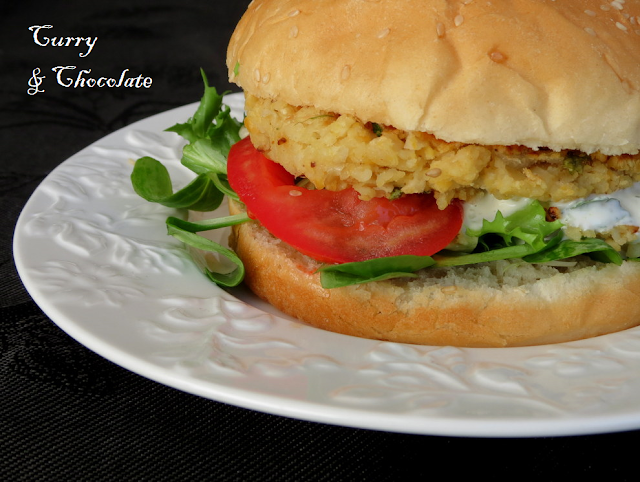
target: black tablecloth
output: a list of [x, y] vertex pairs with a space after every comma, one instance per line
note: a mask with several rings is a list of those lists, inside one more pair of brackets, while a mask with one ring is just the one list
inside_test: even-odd
[[[70, 0], [63, 2], [3, 2], [0, 12], [0, 88], [2, 92], [0, 126], [0, 212], [4, 212], [0, 232], [0, 480], [200, 480], [396, 480], [416, 476], [456, 475], [540, 477], [550, 480], [593, 474], [607, 475], [618, 480], [635, 478], [635, 459], [626, 455], [640, 440], [640, 432], [573, 437], [510, 440], [408, 435], [326, 425], [259, 413], [190, 395], [148, 380], [123, 369], [78, 344], [49, 320], [24, 290], [13, 263], [11, 244], [15, 222], [30, 194], [55, 166], [102, 136], [147, 116], [198, 100], [202, 89], [199, 68], [204, 67], [211, 83], [222, 89], [235, 89], [227, 83], [225, 65], [226, 43], [248, 0], [178, 0], [89, 2]], [[58, 65], [92, 69], [92, 76], [115, 76], [126, 68], [134, 76], [152, 77], [151, 88], [65, 88], [56, 83], [51, 68]], [[90, 54], [80, 57], [88, 48], [40, 46], [33, 41], [32, 25], [52, 25], [52, 29], [40, 29], [41, 36], [99, 37]], [[46, 76], [35, 95], [27, 95], [36, 69]]]

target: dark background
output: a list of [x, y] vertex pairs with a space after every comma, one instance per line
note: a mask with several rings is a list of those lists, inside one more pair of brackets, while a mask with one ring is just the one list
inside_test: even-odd
[[[11, 250], [13, 227], [29, 195], [54, 167], [102, 136], [147, 116], [198, 100], [203, 90], [198, 68], [203, 67], [218, 90], [237, 90], [227, 83], [225, 66], [226, 42], [249, 1], [212, 0], [84, 2], [3, 2], [0, 11], [0, 210], [4, 214], [0, 229], [0, 480], [400, 480], [411, 477], [457, 476], [540, 478], [547, 480], [570, 480], [586, 475], [605, 475], [616, 480], [637, 480], [637, 461], [629, 454], [640, 441], [640, 432], [575, 437], [528, 439], [473, 439], [396, 434], [323, 425], [254, 412], [189, 395], [145, 379], [119, 367], [84, 348], [56, 327], [40, 310], [25, 291], [15, 271]], [[67, 64], [92, 69], [92, 76], [118, 76], [123, 69], [154, 78], [151, 89], [68, 89], [57, 85], [50, 67]], [[84, 48], [37, 47], [28, 26], [47, 24], [55, 26], [44, 35], [99, 37], [92, 53], [84, 59], [77, 56]], [[40, 68], [45, 92], [32, 96], [26, 94], [33, 69]]]

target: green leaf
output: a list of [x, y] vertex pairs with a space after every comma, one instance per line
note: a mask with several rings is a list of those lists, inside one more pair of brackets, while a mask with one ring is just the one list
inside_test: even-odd
[[172, 183], [168, 171], [162, 163], [150, 157], [143, 157], [135, 163], [131, 176], [131, 182], [136, 193], [149, 202], [155, 202], [171, 208], [184, 209], [199, 211], [212, 211], [222, 203], [223, 195], [216, 187], [213, 181], [205, 174], [199, 175], [186, 186], [177, 192], [173, 194]]
[[433, 265], [434, 261], [431, 257], [425, 256], [402, 255], [391, 257], [378, 258], [365, 261], [323, 266], [319, 269], [321, 285], [327, 289], [400, 277], [417, 277], [414, 272]]
[[182, 164], [198, 174], [212, 172], [226, 174], [226, 161], [228, 152], [226, 153], [221, 152], [213, 146], [211, 140], [207, 139], [199, 139], [183, 147], [183, 151]]
[[132, 185], [136, 193], [144, 199], [151, 202], [158, 202], [167, 198], [173, 194], [173, 190], [170, 176], [166, 167], [156, 160], [150, 157], [141, 157], [135, 164], [131, 176]]
[[235, 225], [250, 221], [249, 216], [245, 213], [239, 213], [241, 214], [227, 216], [218, 218], [199, 221], [188, 221], [174, 217], [169, 217], [166, 222], [167, 224], [188, 232], [194, 233], [212, 230]]
[[229, 183], [226, 175], [209, 173], [209, 176], [212, 181], [219, 191], [226, 195], [230, 198], [236, 201], [239, 201], [239, 197], [231, 187]]
[[[194, 115], [186, 123], [179, 123], [167, 129], [185, 138], [189, 142], [183, 149], [181, 163], [198, 175], [187, 186], [174, 193], [170, 176], [165, 166], [155, 159], [148, 157], [141, 158], [136, 162], [131, 177], [132, 184], [136, 192], [147, 201], [159, 203], [168, 207], [186, 209], [197, 211], [213, 211], [220, 205], [225, 194], [234, 199], [239, 198], [229, 185], [226, 174], [227, 157], [231, 146], [240, 140], [239, 132], [242, 123], [232, 118], [230, 108], [222, 104], [224, 94], [219, 94], [215, 88], [208, 85], [206, 74], [201, 70], [204, 87], [204, 93]], [[189, 245], [202, 250], [216, 252], [231, 260], [237, 267], [230, 273], [220, 273], [206, 269], [207, 275], [212, 281], [224, 286], [235, 286], [244, 278], [244, 267], [233, 251], [194, 233], [237, 224], [250, 220], [246, 214], [198, 222], [189, 222], [173, 217], [167, 219], [168, 233]]]
[[532, 247], [522, 243], [521, 245], [509, 246], [482, 252], [467, 254], [462, 254], [451, 252], [446, 252], [443, 254], [434, 255], [435, 263], [437, 267], [446, 267], [467, 265], [506, 259], [520, 258], [533, 252]]
[[178, 226], [169, 221], [170, 217], [167, 222], [168, 233], [177, 239], [186, 244], [200, 250], [218, 253], [232, 262], [235, 267], [231, 272], [217, 272], [207, 268], [204, 269], [207, 277], [217, 284], [227, 287], [237, 286], [244, 279], [245, 269], [243, 263], [234, 251], [206, 238], [182, 229]]
[[494, 220], [490, 222], [485, 220], [480, 230], [467, 230], [468, 235], [479, 237], [478, 249], [469, 255], [444, 251], [434, 256], [438, 267], [466, 265], [499, 260], [521, 258], [528, 263], [541, 263], [564, 259], [585, 254], [598, 261], [622, 264], [622, 256], [602, 239], [586, 238], [578, 241], [564, 240], [560, 221], [546, 222], [545, 212], [539, 202], [534, 201], [527, 207], [505, 218], [498, 212]]
[[490, 222], [484, 219], [482, 228], [478, 230], [467, 229], [467, 235], [481, 238], [486, 235], [500, 236], [505, 246], [510, 246], [522, 243], [528, 244], [537, 251], [544, 248], [547, 244], [546, 238], [555, 232], [561, 229], [562, 225], [561, 221], [546, 222], [546, 212], [542, 206], [538, 201], [533, 201], [526, 207], [510, 215], [505, 218], [499, 210], [497, 213], [495, 219]]
[[161, 163], [149, 157], [143, 158], [136, 162], [131, 178], [135, 191], [146, 200], [159, 203], [169, 207], [190, 209], [197, 211], [211, 211], [219, 206], [225, 194], [237, 201], [237, 196], [228, 183], [226, 175], [226, 167], [227, 157], [231, 146], [240, 140], [239, 131], [242, 124], [231, 117], [230, 108], [222, 105], [223, 95], [219, 95], [214, 87], [208, 85], [206, 74], [201, 70], [204, 86], [204, 93], [195, 114], [185, 123], [177, 124], [166, 130], [176, 133], [190, 141], [183, 149], [182, 164], [198, 175], [189, 185], [177, 192], [173, 193], [171, 180], [167, 170]]
[[[240, 140], [239, 131], [242, 123], [233, 118], [229, 107], [222, 104], [225, 93], [219, 95], [214, 86], [209, 86], [206, 74], [201, 70], [204, 86], [204, 93], [197, 109], [193, 116], [185, 123], [180, 123], [166, 129], [165, 131], [174, 132], [188, 140], [190, 145], [200, 140], [207, 140], [213, 149], [218, 151], [216, 155], [218, 160], [222, 158], [224, 165], [231, 146]], [[226, 172], [226, 167], [219, 171], [220, 166], [216, 166], [216, 172]]]
[[179, 123], [164, 130], [167, 132], [173, 132], [188, 140], [190, 142], [196, 141], [198, 137], [196, 135], [193, 131], [193, 127], [190, 119], [187, 123]]
[[192, 119], [193, 132], [200, 138], [205, 137], [210, 125], [220, 112], [224, 93], [223, 95], [219, 95], [215, 87], [209, 85], [206, 75], [203, 69], [200, 70], [204, 85], [204, 92], [199, 105]]
[[602, 239], [592, 238], [585, 238], [579, 241], [569, 240], [565, 240], [553, 247], [525, 257], [524, 260], [530, 263], [541, 263], [563, 259], [585, 254], [587, 254], [597, 261], [606, 262], [610, 262], [618, 265], [622, 264], [623, 260], [622, 256], [612, 247]]
[[484, 220], [481, 228], [477, 230], [467, 229], [466, 235], [479, 238], [475, 252], [468, 254], [457, 253], [444, 251], [435, 256], [437, 266], [459, 266], [506, 259], [521, 258], [557, 245], [562, 240], [561, 221], [546, 222], [546, 213], [539, 201], [532, 201], [528, 206], [506, 217], [506, 219], [499, 210], [493, 221]]
[[209, 124], [206, 133], [206, 137], [210, 138], [215, 146], [223, 151], [227, 154], [231, 146], [240, 140], [239, 132], [242, 125], [242, 123], [231, 116], [231, 112], [229, 106], [224, 106], [214, 118], [214, 122]]

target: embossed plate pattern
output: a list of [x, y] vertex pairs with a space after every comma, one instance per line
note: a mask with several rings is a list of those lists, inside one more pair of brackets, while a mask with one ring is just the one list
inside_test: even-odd
[[[163, 130], [177, 122], [183, 122], [196, 110], [193, 104], [146, 119], [114, 133], [76, 154], [53, 171], [33, 194], [17, 223], [14, 241], [15, 262], [30, 295], [56, 324], [84, 345], [125, 368], [159, 382], [204, 397], [252, 409], [296, 418], [354, 427], [423, 434], [502, 437], [573, 435], [640, 428], [640, 329], [584, 341], [550, 346], [510, 349], [467, 349], [414, 346], [358, 339], [321, 331], [282, 315], [242, 289], [224, 291], [207, 281], [182, 245], [166, 234], [164, 221], [174, 210], [145, 202], [133, 192], [129, 180], [133, 160], [148, 154], [166, 163], [178, 188], [188, 182], [191, 174], [179, 164], [182, 139]], [[242, 115], [242, 97], [237, 94], [226, 97], [235, 114]]]

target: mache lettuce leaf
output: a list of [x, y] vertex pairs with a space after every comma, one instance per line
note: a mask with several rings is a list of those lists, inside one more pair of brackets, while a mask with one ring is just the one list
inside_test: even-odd
[[167, 222], [168, 233], [184, 243], [199, 250], [216, 253], [223, 256], [234, 264], [235, 268], [229, 272], [215, 271], [205, 267], [204, 270], [208, 278], [217, 284], [222, 286], [229, 287], [237, 286], [244, 278], [245, 270], [244, 265], [234, 251], [204, 237], [185, 230], [172, 223], [170, 217]]
[[[237, 200], [237, 196], [229, 185], [227, 178], [226, 161], [231, 146], [240, 140], [240, 129], [243, 124], [231, 116], [230, 108], [223, 104], [224, 93], [219, 95], [215, 87], [209, 86], [205, 73], [201, 70], [204, 87], [204, 94], [195, 113], [187, 122], [174, 125], [165, 130], [178, 134], [188, 141], [182, 152], [181, 164], [195, 173], [196, 177], [186, 186], [175, 192], [169, 172], [163, 164], [150, 157], [143, 157], [136, 161], [131, 176], [131, 182], [136, 193], [146, 200], [176, 209], [207, 212], [218, 209], [225, 195]], [[232, 250], [199, 235], [196, 233], [241, 223], [250, 220], [246, 214], [196, 222], [191, 222], [172, 216], [167, 219], [167, 232], [188, 245], [201, 250], [217, 253], [232, 262], [236, 267], [231, 273], [217, 272], [205, 267], [205, 274], [217, 284], [224, 286], [235, 286], [244, 279], [244, 267], [241, 261]]]

